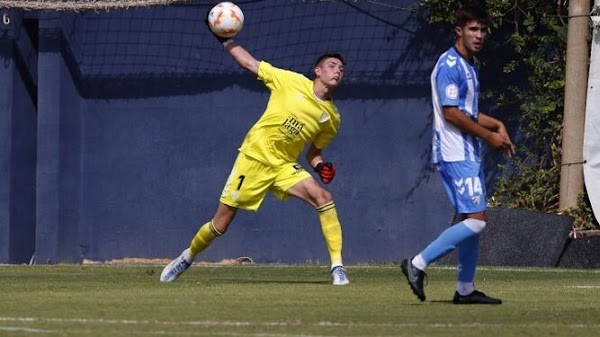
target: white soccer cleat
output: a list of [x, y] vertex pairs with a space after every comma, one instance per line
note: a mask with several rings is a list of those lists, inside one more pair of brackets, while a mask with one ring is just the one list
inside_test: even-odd
[[192, 262], [188, 262], [186, 259], [186, 256], [189, 256], [189, 248], [180, 253], [182, 254], [176, 258], [167, 265], [163, 270], [160, 277], [160, 282], [170, 282], [175, 280], [185, 271], [191, 266]]
[[333, 285], [346, 285], [350, 283], [350, 282], [346, 276], [343, 266], [337, 266], [333, 268], [332, 267], [331, 273], [333, 281]]

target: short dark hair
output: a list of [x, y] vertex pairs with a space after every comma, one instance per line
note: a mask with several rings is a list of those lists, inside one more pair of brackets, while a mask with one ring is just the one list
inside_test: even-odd
[[339, 60], [343, 64], [341, 65], [345, 65], [345, 60], [341, 54], [337, 52], [328, 52], [318, 57], [314, 64], [314, 68], [315, 68], [324, 60], [328, 58], [335, 58]]
[[487, 26], [489, 26], [491, 20], [489, 15], [485, 8], [481, 6], [475, 4], [471, 4], [463, 7], [459, 9], [456, 13], [456, 19], [455, 26], [459, 27], [463, 27], [467, 22], [475, 20], [484, 24]]

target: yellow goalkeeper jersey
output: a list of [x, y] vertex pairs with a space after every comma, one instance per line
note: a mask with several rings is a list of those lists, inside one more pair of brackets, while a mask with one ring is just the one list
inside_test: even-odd
[[243, 153], [267, 165], [278, 166], [286, 163], [295, 162], [308, 143], [313, 142], [318, 149], [325, 149], [336, 135], [340, 125], [340, 116], [332, 100], [323, 101], [316, 97], [313, 91], [313, 81], [298, 73], [274, 67], [265, 61], [261, 61], [258, 70], [258, 79], [262, 81], [271, 92], [267, 106], [263, 114], [260, 118], [248, 132], [239, 150]]

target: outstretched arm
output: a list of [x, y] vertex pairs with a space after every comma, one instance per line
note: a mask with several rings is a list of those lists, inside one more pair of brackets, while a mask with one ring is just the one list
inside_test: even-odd
[[260, 62], [253, 57], [248, 51], [232, 39], [230, 39], [223, 42], [225, 49], [241, 67], [256, 75], [258, 74], [258, 67]]
[[204, 22], [208, 31], [222, 44], [225, 49], [241, 67], [256, 75], [258, 74], [258, 67], [260, 62], [253, 57], [250, 53], [236, 42], [230, 37], [223, 37], [218, 35], [211, 30], [208, 18], [210, 11], [206, 15]]

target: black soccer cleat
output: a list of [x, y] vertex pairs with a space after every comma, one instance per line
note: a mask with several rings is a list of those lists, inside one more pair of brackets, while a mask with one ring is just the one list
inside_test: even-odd
[[502, 300], [490, 297], [486, 295], [482, 292], [475, 290], [471, 294], [463, 296], [456, 292], [455, 292], [453, 300], [453, 304], [502, 304]]
[[424, 278], [426, 277], [426, 273], [413, 266], [410, 259], [404, 259], [401, 263], [401, 269], [407, 280], [413, 293], [418, 297], [420, 301], [425, 301], [426, 297], [424, 292], [423, 285]]

